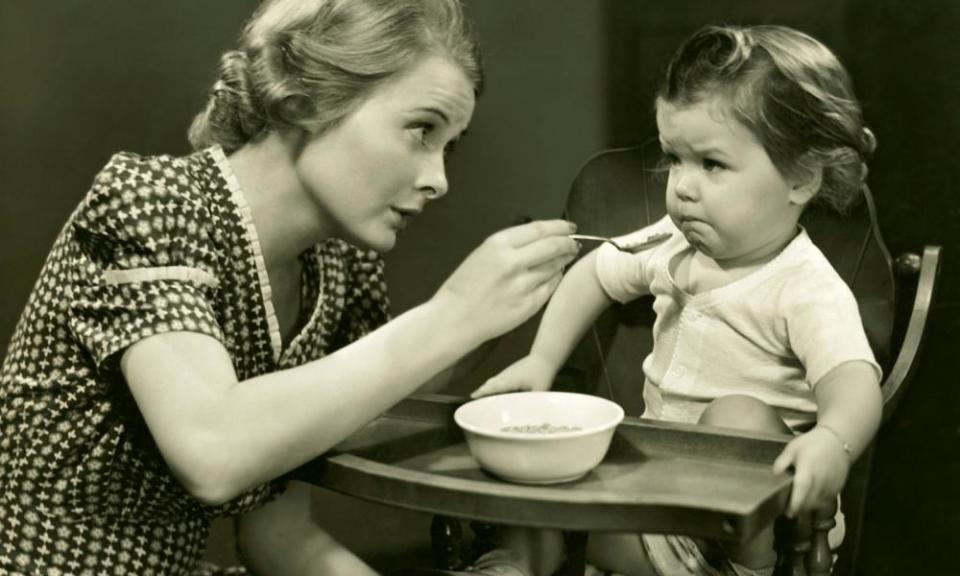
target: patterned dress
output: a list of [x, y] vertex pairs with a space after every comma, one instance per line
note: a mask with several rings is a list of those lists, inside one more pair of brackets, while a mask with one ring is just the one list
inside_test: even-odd
[[142, 338], [170, 331], [192, 331], [215, 337], [228, 350], [240, 380], [305, 363], [352, 341], [387, 320], [388, 308], [381, 259], [340, 241], [325, 241], [302, 254], [302, 318], [306, 319], [297, 336], [283, 349], [258, 238], [247, 205], [220, 147], [215, 147], [184, 157], [144, 157], [122, 152], [111, 159], [57, 238], [13, 336], [0, 373], [0, 575], [183, 575], [200, 573], [209, 523], [214, 517], [239, 513], [260, 505], [284, 488], [281, 479], [258, 487], [220, 507], [206, 507], [190, 496], [170, 474], [119, 372], [121, 351]]

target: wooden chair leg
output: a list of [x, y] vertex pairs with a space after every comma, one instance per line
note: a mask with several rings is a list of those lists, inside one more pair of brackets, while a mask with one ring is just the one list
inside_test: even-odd
[[430, 535], [434, 566], [441, 569], [454, 570], [463, 568], [465, 564], [462, 554], [463, 544], [463, 531], [459, 521], [455, 519], [439, 515], [433, 517], [430, 528]]
[[837, 508], [836, 500], [822, 507], [809, 514], [805, 514], [791, 522], [790, 530], [792, 538], [792, 549], [787, 552], [789, 556], [786, 561], [786, 574], [793, 576], [830, 576], [833, 564], [833, 555], [829, 544], [828, 533], [837, 524], [834, 518]]
[[564, 562], [557, 571], [554, 576], [584, 576], [586, 565], [586, 550], [588, 535], [585, 531], [564, 532], [564, 540], [566, 555]]
[[834, 498], [831, 502], [815, 510], [812, 515], [812, 531], [810, 543], [804, 562], [809, 576], [829, 576], [832, 570], [833, 556], [829, 543], [828, 536], [829, 531], [836, 525], [835, 516], [837, 509], [837, 502]]

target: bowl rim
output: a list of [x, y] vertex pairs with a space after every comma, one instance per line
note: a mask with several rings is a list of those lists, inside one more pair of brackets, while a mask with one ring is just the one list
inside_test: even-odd
[[[458, 407], [454, 413], [454, 419], [456, 423], [462, 430], [486, 437], [504, 439], [521, 439], [539, 442], [566, 439], [586, 436], [615, 428], [625, 419], [625, 413], [621, 405], [611, 400], [591, 394], [572, 392], [546, 390], [542, 391], [521, 391], [496, 394], [470, 400]], [[544, 395], [586, 396], [615, 408], [617, 412], [617, 417], [609, 422], [599, 425], [566, 432], [556, 432], [548, 434], [534, 434], [526, 432], [506, 432], [499, 430], [484, 429], [463, 421], [462, 411], [468, 406], [493, 398], [504, 397], [518, 394], [529, 395], [533, 394]]]

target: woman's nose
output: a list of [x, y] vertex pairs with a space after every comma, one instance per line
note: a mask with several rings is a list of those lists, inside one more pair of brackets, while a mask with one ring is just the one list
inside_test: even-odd
[[442, 154], [431, 155], [430, 160], [425, 163], [417, 182], [417, 188], [424, 193], [427, 198], [431, 200], [437, 199], [445, 195], [448, 190], [448, 184], [445, 171], [445, 162]]

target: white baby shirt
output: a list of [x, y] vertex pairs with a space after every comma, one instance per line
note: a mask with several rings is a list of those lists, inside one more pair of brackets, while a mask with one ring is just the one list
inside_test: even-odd
[[848, 287], [804, 231], [800, 232], [782, 252], [762, 268], [723, 287], [692, 295], [677, 287], [667, 267], [672, 257], [692, 247], [667, 216], [653, 225], [623, 237], [626, 244], [639, 242], [653, 234], [669, 231], [673, 237], [656, 247], [636, 254], [623, 253], [606, 244], [599, 249], [595, 271], [602, 287], [613, 300], [626, 302], [648, 293], [653, 295], [657, 318], [653, 327], [654, 349], [643, 362], [645, 417], [694, 423], [711, 400], [730, 394], [749, 394], [772, 406], [795, 432], [810, 428], [816, 420], [816, 405], [812, 386], [835, 367], [852, 360], [864, 360], [880, 371], [864, 332], [856, 301]]

